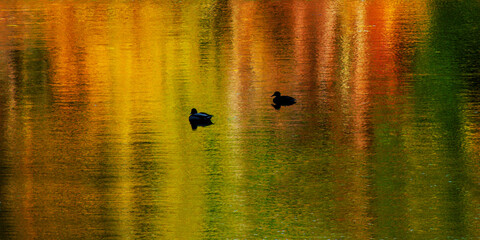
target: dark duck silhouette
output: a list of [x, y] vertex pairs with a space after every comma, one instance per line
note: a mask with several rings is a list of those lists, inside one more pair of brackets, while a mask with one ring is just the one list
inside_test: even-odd
[[296, 99], [292, 97], [288, 96], [281, 96], [281, 92], [277, 91], [272, 95], [272, 97], [275, 96], [275, 97], [273, 100], [274, 104], [271, 105], [276, 109], [280, 109], [281, 106], [287, 106], [292, 105], [296, 103]]
[[198, 127], [196, 126], [208, 126], [212, 124], [211, 118], [214, 116], [203, 112], [200, 112], [200, 113], [194, 108], [192, 108], [189, 118], [189, 121], [191, 125], [193, 130], [194, 130]]

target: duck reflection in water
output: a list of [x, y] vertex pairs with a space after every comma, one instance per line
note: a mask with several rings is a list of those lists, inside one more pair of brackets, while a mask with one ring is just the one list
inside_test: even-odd
[[192, 129], [192, 130], [196, 130], [198, 126], [202, 126], [202, 127], [211, 125], [213, 124], [211, 120], [211, 118], [214, 116], [203, 112], [198, 113], [196, 109], [194, 108], [192, 108], [189, 118], [189, 121], [191, 125]]
[[275, 97], [273, 100], [274, 104], [271, 105], [277, 110], [281, 108], [281, 106], [288, 106], [292, 105], [296, 103], [296, 99], [292, 97], [288, 96], [282, 96], [280, 92], [278, 91], [276, 91], [272, 96], [272, 97], [275, 96]]

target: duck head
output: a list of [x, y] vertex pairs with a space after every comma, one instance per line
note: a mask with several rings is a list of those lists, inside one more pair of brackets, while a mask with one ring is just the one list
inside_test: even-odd
[[191, 116], [192, 114], [196, 114], [197, 112], [198, 111], [194, 108], [192, 108], [191, 112]]
[[276, 96], [276, 97], [281, 95], [279, 91], [276, 91], [272, 96], [272, 97], [275, 96]]

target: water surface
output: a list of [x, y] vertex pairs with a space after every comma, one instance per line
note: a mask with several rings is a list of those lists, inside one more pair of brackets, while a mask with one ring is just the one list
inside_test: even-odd
[[[205, 1], [178, 1], [8, 1], [0, 3], [0, 233], [2, 239], [474, 239], [480, 238], [480, 112], [480, 4], [476, 1], [333, 1]], [[187, 118], [192, 107], [214, 115], [214, 125], [192, 129]], [[275, 109], [271, 104], [274, 90], [295, 97], [298, 104]]]

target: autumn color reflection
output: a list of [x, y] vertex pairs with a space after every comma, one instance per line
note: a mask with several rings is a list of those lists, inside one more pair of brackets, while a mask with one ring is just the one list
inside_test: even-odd
[[[260, 1], [160, 1], [59, 1], [17, 1], [0, 4], [0, 152], [7, 160], [3, 163], [1, 209], [5, 209], [5, 234], [18, 239], [111, 238], [213, 239], [218, 238], [335, 238], [341, 239], [467, 237], [480, 236], [474, 227], [478, 210], [472, 186], [479, 171], [477, 161], [479, 137], [477, 89], [457, 81], [474, 81], [476, 73], [463, 74], [451, 42], [434, 29], [443, 27], [431, 23], [442, 16], [442, 8], [433, 8], [431, 1]], [[187, 117], [193, 107], [215, 115], [213, 126], [192, 131]], [[296, 98], [298, 103], [277, 110], [271, 107], [271, 94], [276, 91]]]

